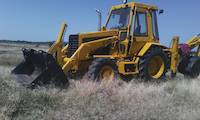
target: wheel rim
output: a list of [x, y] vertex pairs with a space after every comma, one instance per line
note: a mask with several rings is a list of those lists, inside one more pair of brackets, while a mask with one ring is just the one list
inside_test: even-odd
[[148, 64], [148, 71], [149, 75], [153, 78], [158, 79], [163, 75], [165, 67], [164, 61], [161, 56], [156, 56], [152, 58], [151, 58]]
[[104, 68], [103, 66], [100, 72], [100, 80], [107, 81], [113, 80], [114, 78], [114, 74], [115, 76], [114, 69], [113, 71], [112, 67], [108, 66], [104, 66]]

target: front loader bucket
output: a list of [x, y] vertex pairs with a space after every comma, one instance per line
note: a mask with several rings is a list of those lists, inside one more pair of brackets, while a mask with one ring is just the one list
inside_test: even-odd
[[62, 87], [70, 85], [67, 79], [67, 77], [62, 70], [62, 68], [58, 65], [56, 61], [52, 55], [47, 53], [43, 51], [38, 51], [31, 49], [23, 49], [24, 61], [15, 68], [12, 72], [16, 77], [17, 82], [18, 82], [25, 86], [30, 87], [43, 86], [41, 85], [53, 84], [56, 86]]

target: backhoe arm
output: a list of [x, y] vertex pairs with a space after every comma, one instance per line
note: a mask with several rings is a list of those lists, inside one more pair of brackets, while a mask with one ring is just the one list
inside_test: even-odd
[[200, 34], [196, 35], [198, 36], [195, 36], [186, 42], [186, 44], [188, 44], [191, 49], [192, 49], [200, 45]]
[[193, 48], [198, 47], [197, 50], [197, 55], [200, 56], [200, 34], [196, 35], [198, 36], [195, 36], [186, 42], [186, 43], [190, 48], [191, 49], [195, 49]]

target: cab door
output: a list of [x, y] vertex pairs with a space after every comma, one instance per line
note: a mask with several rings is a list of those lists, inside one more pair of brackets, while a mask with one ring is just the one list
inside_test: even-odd
[[130, 41], [130, 45], [129, 54], [133, 55], [138, 53], [143, 46], [148, 42], [151, 41], [151, 37], [150, 36], [152, 31], [150, 30], [151, 26], [150, 25], [151, 17], [147, 9], [139, 8], [135, 8], [134, 12], [133, 15], [134, 13], [132, 20], [132, 24], [130, 32], [130, 37], [131, 35]]

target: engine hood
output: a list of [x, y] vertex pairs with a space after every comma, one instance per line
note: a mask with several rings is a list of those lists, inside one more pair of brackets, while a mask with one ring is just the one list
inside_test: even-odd
[[118, 31], [116, 30], [113, 30], [109, 31], [101, 31], [95, 32], [83, 33], [79, 34], [79, 39], [80, 43], [83, 43], [92, 41], [105, 38], [107, 37], [118, 36]]
[[72, 35], [69, 36], [69, 41], [68, 46], [69, 44], [67, 56], [70, 57], [74, 54], [81, 44], [84, 43], [94, 41], [105, 38], [114, 36], [118, 36], [118, 33], [120, 33], [116, 30], [113, 30], [109, 31], [101, 31], [95, 32], [83, 33]]

